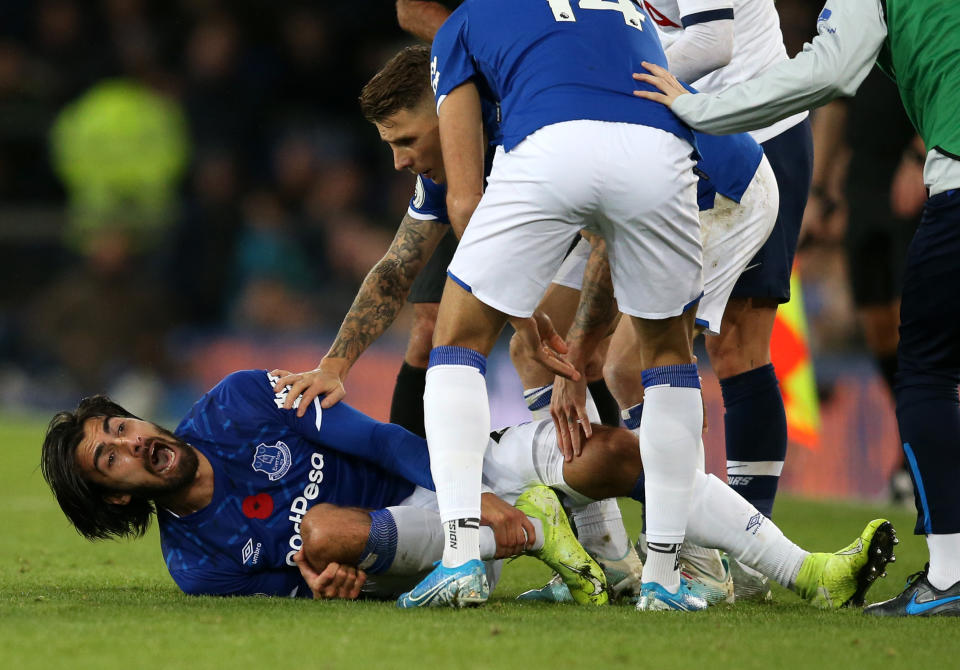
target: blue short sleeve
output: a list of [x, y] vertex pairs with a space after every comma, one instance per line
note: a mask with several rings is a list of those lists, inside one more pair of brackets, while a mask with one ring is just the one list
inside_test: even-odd
[[431, 52], [431, 82], [438, 109], [446, 96], [457, 87], [475, 77], [478, 73], [467, 47], [466, 37], [467, 29], [467, 14], [465, 10], [466, 5], [462, 5], [443, 24], [434, 39]]
[[412, 219], [434, 221], [444, 224], [449, 224], [446, 205], [446, 187], [442, 184], [438, 184], [429, 178], [422, 175], [417, 175], [414, 195], [409, 201], [408, 214]]

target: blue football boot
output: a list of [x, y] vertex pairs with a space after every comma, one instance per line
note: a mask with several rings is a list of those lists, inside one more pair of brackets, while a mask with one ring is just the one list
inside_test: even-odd
[[433, 571], [410, 591], [401, 595], [397, 601], [397, 608], [436, 607], [461, 607], [478, 606], [486, 602], [490, 594], [484, 563], [476, 558], [454, 568], [444, 567], [441, 562], [437, 562]]
[[677, 593], [671, 593], [658, 583], [654, 582], [644, 583], [641, 588], [641, 593], [636, 605], [637, 611], [697, 611], [706, 609], [709, 605], [706, 599], [693, 593], [685, 580], [681, 579], [680, 586]]

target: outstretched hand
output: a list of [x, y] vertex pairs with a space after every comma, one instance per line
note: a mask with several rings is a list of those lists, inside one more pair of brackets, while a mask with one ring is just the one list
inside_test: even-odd
[[[582, 453], [583, 442], [592, 436], [592, 427], [586, 411], [586, 379], [582, 378], [576, 382], [557, 377], [554, 383], [550, 411], [556, 428], [558, 447], [563, 454], [565, 462], [569, 462]], [[581, 430], [585, 439], [581, 440]]]
[[533, 316], [526, 318], [516, 317], [509, 319], [520, 339], [522, 344], [532, 355], [534, 359], [552, 373], [568, 379], [579, 380], [581, 375], [572, 364], [563, 357], [569, 351], [565, 342], [555, 329], [548, 315], [538, 310]]
[[646, 62], [642, 62], [643, 67], [650, 73], [634, 73], [632, 79], [650, 84], [659, 89], [661, 93], [644, 90], [637, 90], [633, 92], [635, 96], [655, 101], [670, 107], [676, 99], [681, 95], [689, 93], [669, 71], [658, 65]]
[[303, 417], [310, 404], [320, 395], [325, 395], [320, 405], [324, 409], [331, 407], [341, 400], [346, 394], [341, 377], [337, 374], [325, 371], [319, 367], [312, 371], [300, 373], [293, 373], [287, 370], [277, 369], [271, 371], [271, 375], [280, 378], [274, 386], [274, 393], [281, 393], [285, 387], [290, 386], [283, 408], [292, 409], [298, 397], [300, 401], [297, 407], [297, 417]]

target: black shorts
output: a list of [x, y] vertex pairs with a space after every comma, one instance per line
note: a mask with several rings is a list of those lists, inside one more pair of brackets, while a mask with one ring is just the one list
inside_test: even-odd
[[439, 244], [412, 284], [408, 299], [409, 303], [440, 303], [447, 276], [447, 268], [456, 250], [458, 240], [451, 226]]
[[917, 227], [917, 221], [897, 218], [890, 212], [888, 192], [884, 191], [871, 193], [850, 190], [847, 195], [850, 209], [845, 240], [845, 245], [854, 304], [858, 307], [864, 307], [888, 304], [901, 296], [904, 270], [909, 246]]
[[809, 192], [812, 175], [813, 159], [812, 136], [810, 122], [809, 118], [761, 144], [770, 163], [777, 180], [780, 195], [778, 216], [771, 234], [760, 250], [749, 263], [732, 290], [731, 298], [771, 298], [782, 304], [790, 300], [790, 277], [797, 246], [801, 223]]

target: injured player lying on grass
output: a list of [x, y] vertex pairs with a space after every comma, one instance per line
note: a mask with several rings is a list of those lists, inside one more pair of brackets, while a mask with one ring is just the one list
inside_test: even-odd
[[[201, 398], [173, 433], [137, 418], [102, 395], [82, 401], [75, 412], [61, 412], [52, 419], [43, 444], [42, 471], [64, 512], [80, 533], [91, 539], [143, 534], [153, 514], [157, 514], [165, 563], [180, 589], [191, 594], [391, 598], [415, 585], [441, 556], [443, 544], [425, 440], [395, 425], [379, 423], [342, 403], [323, 411], [315, 400], [302, 417], [283, 407], [285, 396], [272, 390], [277, 377], [255, 370], [232, 373]], [[479, 532], [490, 579], [496, 581], [500, 558], [521, 553], [536, 555], [560, 573], [578, 603], [606, 604], [604, 573], [574, 538], [554, 490], [573, 508], [614, 496], [635, 496], [643, 471], [636, 438], [630, 431], [596, 426], [580, 457], [565, 463], [551, 421], [538, 421], [506, 429], [491, 436], [484, 461], [485, 488], [516, 508], [486, 494], [485, 525]], [[698, 544], [721, 549], [822, 608], [858, 603], [892, 557], [895, 534], [887, 521], [873, 520], [850, 546], [836, 553], [808, 553], [786, 538], [779, 529], [717, 478], [697, 472], [689, 538]], [[414, 591], [397, 601], [401, 607], [433, 600], [444, 604], [445, 583]], [[454, 605], [471, 604], [462, 592]]]

